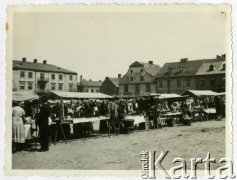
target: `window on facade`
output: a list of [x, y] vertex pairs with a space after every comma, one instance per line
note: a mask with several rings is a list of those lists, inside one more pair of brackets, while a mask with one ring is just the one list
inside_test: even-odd
[[25, 77], [25, 72], [23, 71], [20, 72], [20, 77], [23, 78]]
[[91, 90], [92, 94], [94, 91], [92, 88]]
[[56, 84], [55, 83], [51, 83], [51, 90], [55, 90], [56, 88]]
[[72, 80], [73, 79], [72, 75], [69, 75], [69, 80]]
[[133, 81], [133, 77], [130, 77], [130, 81]]
[[177, 86], [180, 87], [181, 87], [181, 80], [177, 80]]
[[143, 72], [143, 69], [141, 69], [141, 72]]
[[31, 81], [29, 84], [28, 82], [28, 90], [32, 90], [33, 89], [33, 85]]
[[190, 87], [190, 79], [186, 79], [186, 86], [189, 87]]
[[140, 81], [144, 81], [144, 76], [140, 76]]
[[58, 90], [63, 90], [63, 84], [61, 83], [59, 84], [58, 85]]
[[139, 94], [140, 90], [140, 86], [141, 85], [137, 84], [135, 86], [135, 93], [138, 94]]
[[133, 73], [133, 70], [129, 71], [132, 73]]
[[55, 80], [53, 79], [55, 79], [55, 74], [51, 74], [51, 79]]
[[215, 80], [216, 79], [212, 78], [210, 80], [210, 86], [215, 86]]
[[72, 92], [73, 90], [73, 84], [70, 83], [69, 86], [69, 91]]
[[150, 92], [150, 84], [146, 84], [146, 91], [149, 92]]
[[59, 75], [59, 80], [63, 80], [63, 75]]
[[206, 86], [205, 85], [205, 80], [200, 80], [199, 82], [199, 86], [202, 87]]
[[162, 80], [158, 81], [159, 85], [159, 87], [163, 87]]
[[32, 78], [33, 77], [33, 73], [32, 72], [28, 72], [28, 78]]
[[44, 80], [44, 73], [40, 73], [40, 79], [43, 80]]
[[97, 92], [99, 92], [98, 88], [96, 91]]
[[25, 83], [24, 82], [20, 82], [20, 88], [21, 90], [25, 90]]
[[124, 85], [124, 92], [127, 93], [128, 91], [128, 85]]

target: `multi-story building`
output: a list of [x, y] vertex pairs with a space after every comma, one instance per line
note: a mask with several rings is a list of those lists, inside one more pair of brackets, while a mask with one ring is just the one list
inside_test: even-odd
[[17, 60], [13, 60], [13, 81], [12, 87], [13, 91], [34, 91], [38, 93], [45, 93], [51, 91], [49, 90], [58, 91], [71, 91], [69, 92], [77, 91], [77, 73], [57, 66], [49, 64], [47, 64], [47, 60], [45, 60], [41, 63], [37, 62], [37, 58], [36, 60], [35, 58], [33, 62], [28, 62], [25, 57], [24, 59], [23, 57], [22, 61]]
[[81, 75], [80, 78], [80, 82], [77, 83], [77, 91], [80, 92], [88, 92], [95, 93], [100, 92], [100, 88], [102, 84], [102, 83], [101, 79], [100, 81], [92, 81], [91, 79], [87, 81], [88, 80], [83, 79]]
[[119, 93], [119, 80], [121, 77], [121, 73], [120, 75], [119, 73], [118, 78], [106, 77], [102, 84], [100, 88], [100, 92], [108, 95], [118, 95]]
[[218, 56], [214, 59], [210, 59], [194, 60], [190, 61], [186, 58], [180, 60], [180, 62], [165, 63], [161, 70], [157, 73], [156, 78], [157, 84], [157, 88], [156, 93], [182, 93], [187, 90], [207, 90], [224, 91], [225, 87], [225, 55], [221, 55], [223, 56]]
[[147, 63], [135, 61], [135, 62], [130, 65], [129, 69], [125, 75], [120, 79], [119, 84], [119, 95], [144, 95], [150, 93], [155, 93], [156, 91], [156, 87], [155, 76], [159, 71], [161, 69], [159, 65], [155, 64], [154, 65], [152, 60]]

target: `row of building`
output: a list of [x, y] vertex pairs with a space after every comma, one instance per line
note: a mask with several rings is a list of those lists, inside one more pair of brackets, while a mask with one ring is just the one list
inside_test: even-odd
[[85, 80], [81, 75], [79, 82], [77, 73], [54, 65], [48, 64], [46, 60], [41, 63], [40, 64], [36, 58], [32, 62], [28, 61], [24, 57], [21, 61], [17, 60], [13, 60], [13, 80], [12, 87], [13, 91], [34, 91], [38, 93], [45, 93], [52, 90], [54, 91], [85, 92], [101, 92], [110, 95], [144, 95], [150, 93], [181, 93], [187, 90], [213, 90], [219, 92], [225, 92], [226, 56], [225, 54], [212, 59], [190, 60], [184, 58], [177, 62], [165, 63], [162, 68], [158, 64], [154, 64], [153, 61], [146, 62], [140, 62], [136, 61], [130, 65], [126, 74], [122, 76], [118, 73], [118, 77], [107, 77], [102, 81]]

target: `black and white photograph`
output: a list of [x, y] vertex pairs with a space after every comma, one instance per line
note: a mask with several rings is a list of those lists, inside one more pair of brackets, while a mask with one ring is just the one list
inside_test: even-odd
[[90, 175], [89, 170], [97, 170], [114, 175], [113, 171], [129, 172], [143, 179], [156, 178], [160, 176], [168, 178], [187, 177], [194, 178], [200, 175], [208, 177], [233, 177], [232, 129], [231, 94], [232, 83], [231, 74], [232, 64], [231, 41], [231, 6], [226, 4], [205, 4], [199, 5], [187, 4], [171, 5], [24, 5], [9, 6], [7, 10], [6, 72], [6, 111], [5, 122], [7, 122], [5, 134], [5, 167], [9, 175], [29, 175], [33, 169], [33, 175], [41, 175], [41, 169], [44, 173], [57, 172], [62, 175], [66, 169], [79, 174]]

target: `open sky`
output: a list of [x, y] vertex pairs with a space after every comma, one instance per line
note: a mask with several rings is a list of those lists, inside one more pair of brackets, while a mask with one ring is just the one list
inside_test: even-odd
[[220, 55], [226, 53], [226, 34], [225, 36], [226, 27], [225, 14], [220, 12], [216, 13], [200, 12], [99, 12], [42, 12], [24, 13], [20, 12], [14, 14], [13, 23], [13, 59], [20, 60], [25, 56], [29, 62], [36, 58], [41, 63], [45, 58], [49, 64], [53, 64], [76, 72], [85, 79], [102, 80], [107, 76], [112, 77], [116, 77], [120, 72], [123, 76], [127, 71], [130, 64], [135, 61], [147, 62], [152, 60], [161, 66], [166, 62], [170, 62], [179, 61], [180, 58], [188, 58], [192, 60], [208, 58], [215, 58], [217, 54]]

